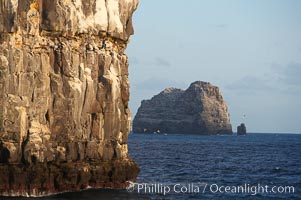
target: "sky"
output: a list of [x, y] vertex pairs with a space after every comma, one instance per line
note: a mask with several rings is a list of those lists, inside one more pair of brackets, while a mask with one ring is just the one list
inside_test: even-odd
[[198, 80], [207, 81], [220, 88], [223, 96], [228, 105], [233, 131], [242, 122], [246, 123], [248, 132], [271, 133], [301, 133], [301, 1], [296, 0], [163, 0], [141, 0], [133, 19], [135, 33], [132, 37], [126, 53], [129, 57], [129, 77], [131, 85], [131, 94], [130, 107], [134, 118], [141, 101], [150, 98], [166, 88], [173, 87], [187, 89], [191, 83]]

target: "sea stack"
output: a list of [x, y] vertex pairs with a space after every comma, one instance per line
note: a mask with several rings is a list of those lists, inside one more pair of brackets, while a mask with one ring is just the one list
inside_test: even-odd
[[191, 84], [187, 90], [183, 90], [174, 88], [168, 88], [163, 91], [149, 100], [143, 100], [133, 122], [133, 133], [151, 133], [155, 132], [166, 133], [195, 134], [232, 134], [232, 127], [230, 123], [230, 119], [227, 106], [218, 87], [214, 86], [208, 82], [196, 81]]
[[247, 134], [246, 127], [244, 123], [241, 123], [237, 128], [237, 135], [246, 135]]
[[76, 191], [90, 187], [100, 188], [104, 187], [117, 188], [124, 188], [129, 180], [135, 180], [139, 170], [136, 163], [128, 156], [127, 138], [130, 131], [131, 117], [128, 105], [129, 97], [128, 66], [128, 59], [124, 52], [130, 37], [133, 33], [132, 16], [138, 5], [138, 0], [77, 0], [73, 1], [49, 0], [0, 0], [0, 195], [11, 196], [38, 196], [69, 191]]

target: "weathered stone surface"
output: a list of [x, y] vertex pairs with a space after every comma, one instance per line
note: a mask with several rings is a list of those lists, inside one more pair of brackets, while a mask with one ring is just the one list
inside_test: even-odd
[[184, 91], [180, 89], [170, 88], [166, 89], [159, 94], [155, 96], [150, 100], [143, 100], [133, 122], [133, 132], [138, 133], [150, 133], [154, 132], [167, 133], [176, 133], [211, 134], [232, 134], [232, 127], [230, 123], [230, 119], [226, 103], [225, 102], [218, 87], [212, 85], [206, 82], [197, 81], [197, 82], [192, 83], [188, 89]]
[[138, 4], [138, 0], [77, 0], [71, 1], [51, 0], [0, 0], [0, 195], [43, 195], [58, 192], [83, 189], [89, 186], [96, 187], [125, 187], [126, 181], [135, 179], [138, 172], [138, 166], [129, 157], [127, 151], [127, 140], [130, 129], [131, 114], [128, 107], [129, 95], [128, 68], [128, 59], [124, 52], [131, 34], [133, 34], [132, 15]]

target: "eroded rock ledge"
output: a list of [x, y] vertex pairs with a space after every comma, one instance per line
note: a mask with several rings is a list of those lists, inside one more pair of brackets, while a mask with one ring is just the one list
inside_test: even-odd
[[174, 88], [168, 88], [163, 91], [149, 100], [143, 100], [140, 106], [133, 122], [133, 132], [138, 133], [154, 133], [152, 132], [163, 133], [198, 134], [232, 134], [232, 127], [230, 121], [230, 117], [226, 103], [224, 100], [218, 87], [214, 86], [207, 82], [197, 81], [192, 83], [187, 90], [183, 90]]
[[130, 129], [131, 114], [128, 107], [129, 95], [128, 68], [128, 59], [124, 52], [131, 34], [133, 34], [132, 15], [138, 4], [138, 0], [77, 0], [69, 1], [51, 0], [1, 0], [0, 5], [0, 195], [19, 195], [34, 196], [45, 195], [60, 192], [84, 189], [88, 187], [102, 187], [123, 188], [128, 180], [135, 180], [139, 170], [135, 162], [128, 156], [127, 147], [127, 140]]

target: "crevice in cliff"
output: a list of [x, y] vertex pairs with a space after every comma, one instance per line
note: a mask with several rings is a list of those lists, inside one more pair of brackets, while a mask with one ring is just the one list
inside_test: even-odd
[[34, 89], [31, 96], [31, 102], [34, 102], [34, 97], [35, 93]]
[[37, 162], [37, 157], [34, 155], [32, 155], [31, 158], [31, 163], [36, 164]]
[[108, 171], [108, 175], [111, 183], [113, 181], [113, 177], [115, 170], [115, 166], [113, 166], [109, 172]]
[[62, 67], [62, 54], [61, 50], [57, 51], [54, 51], [55, 61], [54, 68], [54, 72], [57, 74], [61, 73], [62, 74], [63, 74]]
[[112, 157], [113, 161], [115, 159], [117, 159], [117, 150], [116, 152], [117, 146], [116, 148], [117, 144], [117, 141], [113, 140], [112, 142], [111, 140], [112, 147], [113, 145], [113, 151], [114, 149], [113, 154], [113, 159]]
[[56, 96], [53, 97], [52, 105], [52, 109], [56, 108], [55, 107], [56, 100]]
[[76, 180], [77, 178], [77, 185], [79, 185], [81, 181], [81, 173], [82, 172], [78, 171], [77, 176]]
[[28, 162], [25, 157], [25, 148], [27, 144], [28, 143], [30, 138], [30, 133], [28, 129], [26, 137], [24, 137], [21, 145], [22, 154], [21, 161], [23, 164], [28, 164]]
[[82, 105], [82, 109], [84, 109], [86, 103], [87, 97], [88, 86], [88, 82], [86, 79], [86, 85], [84, 93], [83, 104]]
[[9, 150], [5, 147], [4, 146], [2, 141], [0, 141], [0, 163], [5, 164], [7, 164], [9, 160], [10, 156], [10, 154]]
[[56, 175], [53, 180], [53, 185], [55, 189], [59, 189], [60, 184], [59, 183], [59, 175]]
[[47, 123], [50, 123], [50, 119], [49, 110], [47, 110], [47, 112], [45, 114], [45, 118]]
[[90, 133], [90, 137], [89, 137], [91, 141], [93, 138], [93, 127], [95, 126], [95, 122], [97, 119], [97, 114], [95, 113], [91, 113], [91, 122], [92, 120], [91, 125], [92, 128]]
[[61, 73], [60, 74], [64, 75], [63, 68], [63, 44], [60, 39], [61, 38], [57, 38], [58, 40], [58, 42], [55, 49], [54, 50], [54, 61], [55, 59], [54, 68], [54, 72], [57, 74]]

